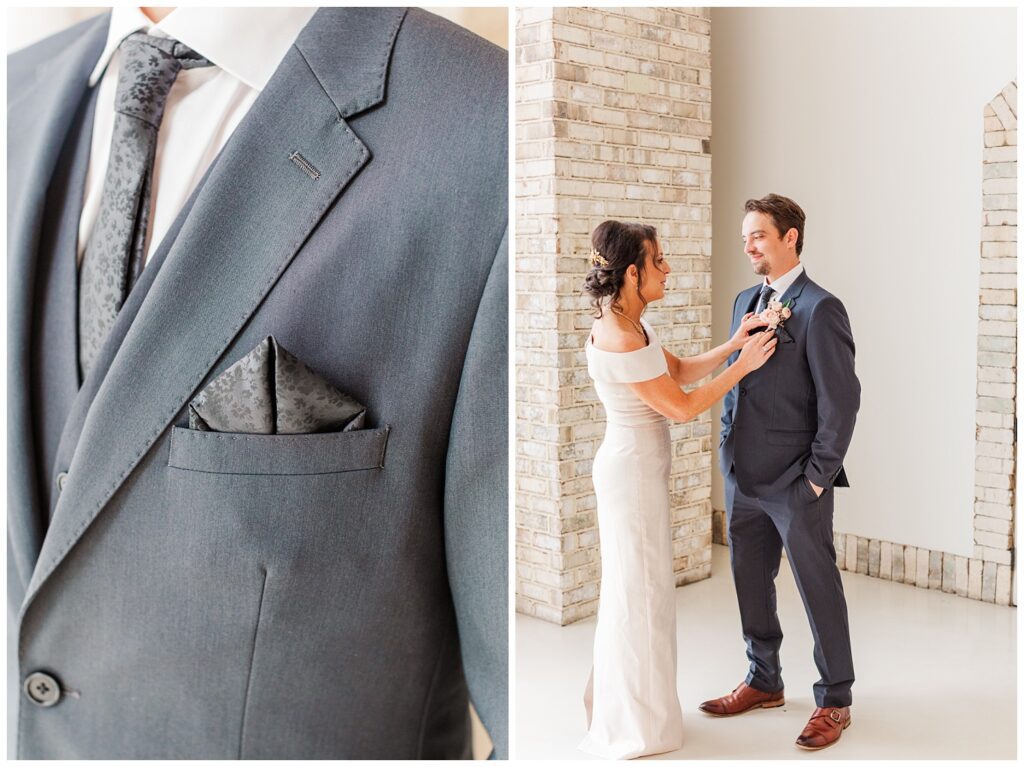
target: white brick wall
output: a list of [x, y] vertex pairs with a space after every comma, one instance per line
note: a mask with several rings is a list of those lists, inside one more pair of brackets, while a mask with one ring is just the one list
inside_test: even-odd
[[1017, 603], [1012, 588], [1015, 546], [1013, 532], [1015, 501], [1017, 322], [1016, 280], [1017, 264], [1016, 190], [1017, 170], [1016, 143], [1016, 85], [1013, 81], [984, 108], [985, 128], [983, 163], [983, 217], [981, 231], [981, 264], [978, 336], [978, 382], [976, 406], [976, 441], [974, 529], [974, 568], [980, 575], [980, 599], [1004, 604]]
[[[672, 269], [667, 297], [647, 313], [665, 346], [684, 356], [710, 348], [710, 126], [710, 26], [708, 9], [632, 8], [522, 8], [517, 10], [516, 159], [517, 610], [563, 625], [595, 613], [601, 565], [590, 463], [604, 433], [604, 414], [588, 379], [583, 346], [592, 321], [582, 289], [592, 229], [605, 218], [640, 221], [656, 226]], [[709, 577], [711, 532], [710, 490], [712, 449], [708, 414], [693, 422], [671, 426], [674, 454], [671, 482], [675, 573], [678, 584]]]
[[924, 588], [936, 589], [975, 599], [1002, 604], [1014, 604], [1011, 591], [1012, 570], [1010, 566], [991, 561], [860, 537], [837, 532], [833, 537], [840, 569]]

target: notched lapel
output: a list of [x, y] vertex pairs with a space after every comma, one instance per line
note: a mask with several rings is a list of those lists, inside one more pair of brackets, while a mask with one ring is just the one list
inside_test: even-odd
[[[34, 595], [191, 397], [294, 257], [322, 216], [370, 158], [370, 152], [345, 121], [346, 114], [374, 106], [383, 99], [387, 65], [398, 25], [405, 13], [400, 9], [374, 9], [379, 15], [360, 13], [370, 9], [333, 9], [317, 12], [225, 147], [170, 250], [119, 349], [89, 411], [23, 607], [27, 609]], [[334, 40], [332, 65], [348, 77], [328, 80], [323, 48]], [[383, 33], [377, 27], [381, 17], [393, 25]], [[296, 153], [316, 172], [296, 166]], [[336, 44], [339, 37], [351, 41], [349, 48]]]
[[785, 299], [782, 303], [790, 302], [790, 309], [794, 306], [809, 281], [810, 280], [805, 269], [794, 281], [785, 295]]
[[[784, 295], [783, 304], [788, 306], [794, 314], [797, 310], [797, 304], [804, 288], [809, 280], [805, 269], [796, 279]], [[781, 343], [793, 343], [795, 340], [792, 335], [784, 326], [780, 326], [777, 330], [777, 334]]]

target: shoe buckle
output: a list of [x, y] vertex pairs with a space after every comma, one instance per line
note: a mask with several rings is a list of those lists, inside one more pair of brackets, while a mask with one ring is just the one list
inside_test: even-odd
[[829, 714], [829, 718], [833, 721], [838, 724], [841, 720], [841, 715], [838, 710], [833, 709]]

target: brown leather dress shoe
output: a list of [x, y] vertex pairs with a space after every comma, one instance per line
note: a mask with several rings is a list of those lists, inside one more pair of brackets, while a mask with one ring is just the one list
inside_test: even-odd
[[703, 702], [699, 707], [702, 712], [715, 716], [730, 716], [743, 713], [752, 709], [761, 708], [771, 708], [783, 706], [785, 702], [783, 690], [771, 693], [763, 692], [748, 685], [744, 682], [734, 689], [733, 692], [723, 697]]
[[817, 707], [803, 731], [796, 741], [797, 746], [806, 750], [818, 750], [829, 746], [838, 741], [842, 733], [852, 722], [850, 707]]

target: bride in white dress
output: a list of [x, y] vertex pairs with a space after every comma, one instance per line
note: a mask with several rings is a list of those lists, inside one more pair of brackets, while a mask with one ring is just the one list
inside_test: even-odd
[[[601, 554], [601, 587], [592, 672], [585, 696], [589, 730], [579, 748], [595, 756], [623, 759], [678, 750], [683, 742], [681, 711], [676, 688], [676, 625], [669, 492], [671, 453], [668, 420], [689, 421], [712, 406], [747, 373], [762, 366], [773, 353], [776, 341], [766, 331], [747, 335], [767, 324], [749, 314], [732, 340], [703, 354], [682, 360], [661, 347], [652, 326], [640, 316], [650, 302], [663, 298], [669, 269], [653, 227], [606, 220], [592, 232], [592, 267], [584, 283], [597, 315], [586, 349], [589, 372], [607, 415], [606, 434], [593, 462]], [[740, 357], [714, 380], [686, 394], [681, 387], [711, 374], [736, 351]]]

